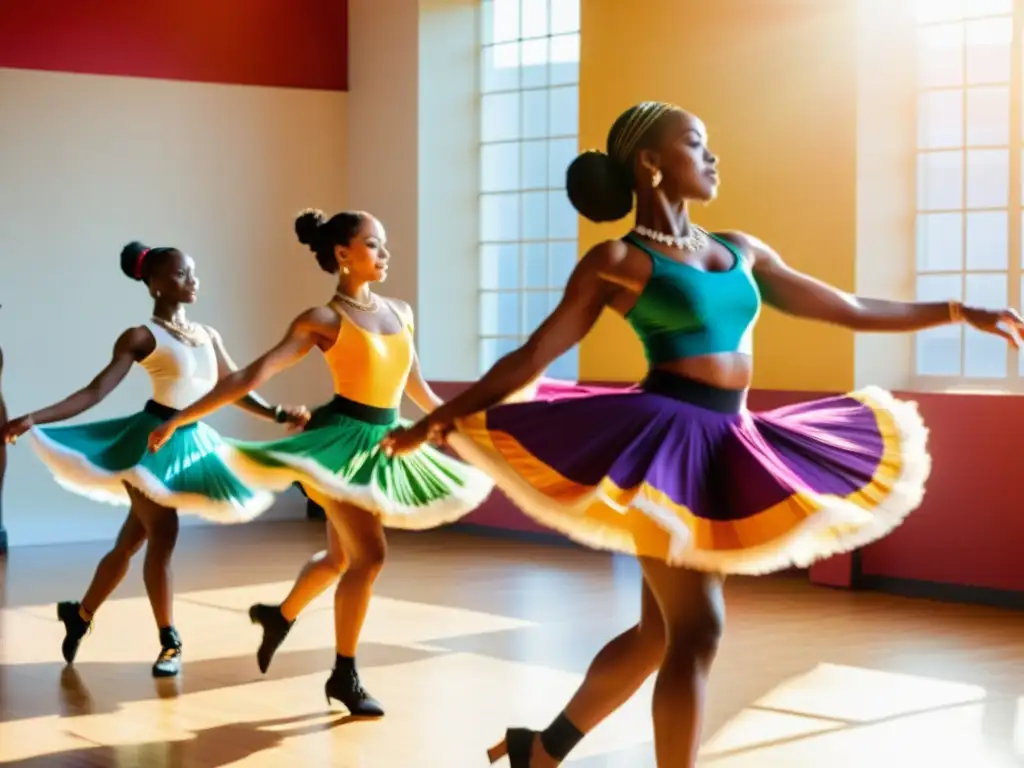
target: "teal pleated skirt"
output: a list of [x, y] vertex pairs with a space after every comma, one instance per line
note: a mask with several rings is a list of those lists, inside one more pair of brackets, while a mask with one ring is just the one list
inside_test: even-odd
[[261, 442], [230, 441], [236, 451], [231, 454], [232, 467], [245, 482], [253, 487], [277, 491], [298, 483], [329, 498], [359, 507], [378, 515], [385, 526], [408, 529], [425, 529], [455, 521], [479, 506], [493, 490], [493, 482], [486, 474], [428, 445], [406, 456], [388, 457], [380, 448], [380, 441], [392, 428], [410, 423], [398, 417], [397, 410], [376, 408], [336, 396], [333, 400], [317, 409], [303, 431], [277, 440]]
[[182, 427], [155, 453], [148, 451], [148, 439], [151, 432], [175, 413], [174, 409], [149, 401], [143, 410], [131, 416], [71, 426], [34, 427], [28, 432], [35, 451], [54, 476], [57, 483], [69, 491], [97, 501], [124, 506], [131, 504], [125, 485], [131, 486], [156, 503], [218, 523], [237, 523], [249, 521], [265, 511], [274, 501], [273, 493], [249, 487], [231, 467], [230, 456], [236, 449], [215, 430], [202, 422]]

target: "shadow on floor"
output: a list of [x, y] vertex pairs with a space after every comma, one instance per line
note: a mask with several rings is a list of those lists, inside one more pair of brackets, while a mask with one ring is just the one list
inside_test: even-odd
[[[158, 680], [151, 677], [151, 662], [83, 662], [67, 668], [62, 662], [10, 665], [0, 665], [0, 721], [12, 721], [52, 715], [66, 717], [117, 712], [123, 704], [239, 686], [265, 680], [293, 678], [322, 672], [324, 682], [310, 682], [309, 703], [323, 701], [323, 688], [333, 663], [333, 649], [326, 648], [304, 651], [278, 652], [268, 675], [259, 674], [254, 654], [189, 662], [186, 656], [183, 674], [178, 678]], [[362, 669], [407, 663], [444, 654], [437, 652], [367, 642], [360, 645], [359, 662]]]
[[[197, 731], [192, 739], [114, 746], [92, 746], [3, 763], [10, 768], [40, 768], [56, 766], [108, 766], [117, 765], [162, 766], [166, 768], [218, 768], [236, 763], [257, 753], [275, 748], [288, 738], [305, 736], [332, 729], [359, 720], [350, 716], [335, 717], [330, 721], [300, 725], [306, 721], [322, 718], [322, 713], [311, 713], [292, 717], [247, 723], [226, 724]], [[297, 727], [282, 728], [293, 724]]]

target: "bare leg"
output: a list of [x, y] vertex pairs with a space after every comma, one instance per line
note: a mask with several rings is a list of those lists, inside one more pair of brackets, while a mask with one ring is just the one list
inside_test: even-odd
[[144, 564], [144, 581], [157, 627], [162, 628], [173, 626], [172, 578], [170, 564], [179, 531], [178, 513], [173, 509], [160, 506], [134, 488], [129, 488], [132, 505], [146, 530], [148, 540]]
[[[313, 555], [302, 568], [291, 590], [280, 606], [280, 612], [286, 621], [293, 622], [305, 607], [339, 579], [346, 566], [346, 557], [337, 530], [328, 519], [325, 524], [326, 528], [327, 548]], [[322, 508], [330, 502], [325, 499], [309, 495]]]
[[128, 488], [134, 508], [147, 532], [147, 546], [144, 564], [144, 581], [151, 606], [159, 631], [162, 651], [153, 667], [153, 676], [166, 677], [177, 675], [180, 671], [182, 645], [180, 637], [173, 625], [173, 600], [171, 562], [179, 531], [179, 522], [176, 510], [158, 505], [133, 488]]
[[[530, 768], [553, 768], [561, 762], [582, 735], [588, 733], [610, 714], [623, 705], [658, 667], [664, 655], [665, 643], [664, 627], [660, 611], [652, 593], [645, 581], [642, 586], [640, 622], [613, 639], [600, 650], [588, 669], [584, 680], [562, 713], [551, 723], [546, 731], [535, 736], [530, 757]], [[491, 748], [492, 756], [501, 755], [506, 745], [500, 744]]]
[[665, 644], [664, 624], [655, 599], [645, 581], [642, 587], [641, 622], [610, 641], [598, 654], [588, 669], [585, 679], [565, 709], [565, 713], [569, 720], [584, 733], [589, 732], [610, 714], [624, 704], [659, 666], [664, 656]]
[[140, 548], [146, 537], [145, 529], [134, 510], [130, 510], [120, 531], [114, 546], [101, 560], [81, 603], [68, 601], [57, 603], [57, 615], [66, 630], [62, 646], [62, 654], [68, 664], [73, 663], [81, 642], [87, 633], [95, 613], [123, 579], [129, 567], [131, 559]]
[[324, 508], [330, 522], [336, 529], [345, 551], [348, 567], [339, 580], [335, 595], [335, 621], [336, 651], [340, 656], [354, 657], [372, 593], [373, 585], [383, 566], [386, 554], [386, 543], [383, 526], [377, 516], [360, 508], [330, 500]]
[[[328, 519], [325, 524], [326, 528], [327, 549], [313, 555], [303, 567], [284, 602], [278, 606], [258, 603], [251, 606], [249, 610], [250, 621], [262, 627], [263, 635], [257, 653], [257, 662], [261, 672], [266, 673], [278, 649], [285, 640], [298, 616], [306, 606], [338, 580], [346, 567], [347, 561], [338, 532], [334, 524]], [[306, 495], [323, 509], [331, 502], [310, 488], [305, 488]]]
[[384, 713], [380, 704], [362, 688], [355, 662], [356, 649], [370, 601], [373, 585], [383, 566], [386, 553], [386, 544], [383, 527], [378, 517], [363, 509], [331, 500], [324, 508], [329, 521], [335, 526], [345, 551], [348, 567], [339, 581], [335, 594], [335, 636], [337, 653], [334, 668], [325, 688], [328, 699], [335, 698], [342, 702], [353, 715], [379, 716]]
[[129, 568], [132, 557], [137, 553], [146, 539], [145, 528], [133, 510], [130, 510], [113, 547], [101, 560], [97, 567], [92, 580], [81, 601], [81, 611], [85, 620], [89, 621], [123, 580]]
[[660, 561], [641, 559], [644, 575], [660, 607], [666, 631], [666, 653], [659, 670], [653, 698], [653, 714], [656, 756], [658, 768], [694, 768], [699, 748], [707, 678], [716, 653], [724, 625], [725, 612], [722, 577], [669, 566]]

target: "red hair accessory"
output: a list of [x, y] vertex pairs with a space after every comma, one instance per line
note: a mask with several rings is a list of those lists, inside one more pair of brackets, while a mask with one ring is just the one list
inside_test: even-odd
[[150, 250], [151, 249], [147, 248], [140, 252], [137, 258], [134, 270], [134, 275], [136, 279], [142, 279], [142, 268], [144, 259]]

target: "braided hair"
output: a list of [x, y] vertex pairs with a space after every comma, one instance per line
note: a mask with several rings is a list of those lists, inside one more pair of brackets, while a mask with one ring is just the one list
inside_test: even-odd
[[680, 111], [675, 105], [650, 100], [630, 107], [617, 118], [608, 133], [606, 151], [588, 150], [577, 156], [567, 169], [566, 186], [570, 202], [581, 215], [594, 222], [616, 221], [626, 216], [632, 211], [634, 203], [634, 184], [633, 165], [636, 152], [641, 149], [651, 148], [657, 141], [662, 120], [669, 113]]

